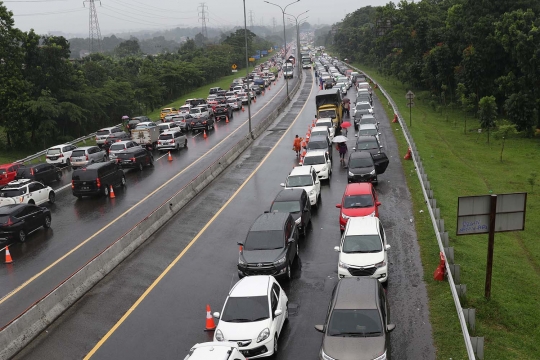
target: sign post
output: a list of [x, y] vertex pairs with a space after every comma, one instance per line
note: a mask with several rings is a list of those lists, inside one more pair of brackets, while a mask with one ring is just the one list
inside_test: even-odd
[[232, 70], [233, 73], [237, 72], [237, 66], [238, 65], [234, 64], [231, 66]]
[[408, 108], [409, 106], [410, 112], [410, 123], [409, 127], [412, 127], [412, 108], [414, 105], [413, 98], [414, 100], [415, 95], [413, 92], [409, 90], [406, 95], [407, 103]]
[[488, 234], [488, 243], [486, 269], [485, 294], [486, 299], [490, 299], [491, 295], [491, 287], [495, 233], [499, 232], [520, 231], [524, 231], [527, 193], [512, 193], [507, 194], [460, 197], [458, 199], [458, 210], [456, 236], [467, 235]]

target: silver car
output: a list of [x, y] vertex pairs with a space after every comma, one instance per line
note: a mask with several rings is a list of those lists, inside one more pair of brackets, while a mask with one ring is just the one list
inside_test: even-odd
[[88, 146], [86, 147], [80, 147], [74, 150], [71, 155], [70, 161], [73, 169], [80, 167], [84, 167], [91, 164], [101, 162], [107, 161], [107, 155], [105, 151], [101, 149], [97, 146]]
[[118, 153], [123, 151], [129, 148], [138, 147], [140, 147], [140, 145], [133, 141], [129, 140], [127, 141], [122, 141], [116, 142], [111, 145], [109, 149], [109, 158], [112, 159], [116, 159]]

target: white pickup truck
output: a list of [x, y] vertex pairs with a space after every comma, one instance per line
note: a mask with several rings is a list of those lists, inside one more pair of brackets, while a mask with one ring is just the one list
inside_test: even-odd
[[155, 149], [160, 133], [160, 128], [155, 123], [151, 122], [146, 122], [144, 123], [139, 123], [135, 129], [131, 130], [131, 139], [138, 144], [145, 147], [149, 150]]

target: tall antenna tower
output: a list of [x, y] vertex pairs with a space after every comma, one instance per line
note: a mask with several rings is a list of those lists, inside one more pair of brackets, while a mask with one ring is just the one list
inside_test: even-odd
[[[102, 46], [101, 41], [102, 41], [98, 18], [94, 0], [83, 0], [83, 7], [85, 3], [89, 3], [89, 44], [90, 52], [102, 52]], [[101, 6], [101, 0], [100, 3]]]
[[253, 29], [253, 11], [251, 10], [250, 9], [249, 14], [250, 28]]
[[275, 33], [276, 29], [276, 19], [274, 16], [272, 19], [273, 33]]
[[202, 27], [202, 33], [205, 38], [208, 38], [207, 28], [206, 24], [208, 16], [208, 8], [204, 2], [203, 2], [199, 4], [198, 9], [199, 20], [201, 21]]

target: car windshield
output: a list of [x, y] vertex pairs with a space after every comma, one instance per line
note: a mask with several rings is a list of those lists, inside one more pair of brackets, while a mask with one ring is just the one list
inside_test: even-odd
[[328, 148], [328, 144], [326, 142], [322, 141], [310, 141], [309, 143], [308, 141], [307, 148], [308, 150], [321, 149], [326, 149]]
[[373, 202], [373, 198], [371, 195], [365, 194], [363, 195], [350, 195], [345, 197], [344, 201], [343, 208], [347, 209], [356, 208], [363, 208], [372, 207], [374, 206]]
[[48, 149], [47, 154], [48, 155], [57, 155], [61, 153], [61, 149], [59, 148], [50, 148], [52, 149]]
[[284, 247], [284, 236], [282, 231], [276, 230], [271, 231], [251, 231], [249, 232], [244, 244], [244, 250], [263, 250], [280, 249]]
[[171, 134], [162, 134], [159, 136], [159, 140], [168, 140], [173, 138], [173, 135]]
[[4, 169], [0, 169], [0, 174], [3, 174], [1, 175], [6, 174], [6, 170]]
[[171, 109], [163, 109], [162, 108], [161, 113], [167, 113], [171, 112]]
[[342, 252], [346, 253], [374, 253], [382, 251], [382, 243], [380, 237], [377, 235], [353, 235], [349, 236], [346, 236], [343, 242]]
[[362, 150], [377, 149], [379, 148], [377, 142], [375, 141], [363, 141], [365, 142], [361, 142], [357, 143], [357, 150]]
[[349, 168], [360, 168], [371, 167], [374, 165], [373, 162], [371, 158], [351, 158], [348, 165]]
[[130, 125], [134, 125], [139, 123], [141, 121], [137, 120], [131, 120], [127, 123]]
[[299, 187], [312, 186], [313, 184], [313, 180], [311, 176], [312, 175], [296, 175], [292, 176], [288, 176], [286, 186], [289, 187]]
[[267, 296], [254, 296], [252, 297], [229, 297], [222, 314], [220, 320], [226, 322], [236, 322], [234, 323], [260, 321], [269, 318], [269, 309]]
[[113, 144], [112, 146], [111, 144], [110, 151], [121, 150], [125, 149], [125, 144]]
[[374, 136], [378, 135], [377, 130], [375, 129], [360, 129], [358, 135], [361, 136]]
[[366, 109], [367, 110], [371, 109], [371, 106], [368, 104], [357, 104], [356, 106], [356, 110]]
[[334, 309], [331, 316], [328, 326], [328, 336], [339, 336], [348, 337], [357, 336], [363, 337], [370, 336], [378, 336], [382, 335], [382, 323], [377, 309]]
[[14, 197], [25, 194], [25, 188], [9, 189], [3, 188], [0, 193], [0, 197], [6, 198], [10, 197]]
[[300, 202], [298, 201], [280, 201], [278, 202], [274, 202], [270, 210], [272, 212], [276, 212], [295, 213], [300, 212]]
[[81, 157], [86, 155], [86, 151], [84, 150], [74, 150], [72, 153], [72, 157]]
[[110, 131], [108, 130], [98, 130], [96, 134], [100, 136], [107, 135], [111, 134], [110, 133]]
[[324, 164], [326, 163], [324, 155], [318, 155], [314, 156], [305, 156], [303, 164], [306, 165], [315, 165]]
[[335, 110], [324, 110], [319, 112], [319, 117], [322, 118], [336, 118], [336, 114]]
[[157, 125], [159, 126], [161, 130], [168, 130], [169, 128], [169, 124], [159, 124], [161, 125]]

